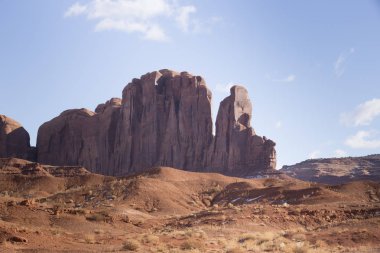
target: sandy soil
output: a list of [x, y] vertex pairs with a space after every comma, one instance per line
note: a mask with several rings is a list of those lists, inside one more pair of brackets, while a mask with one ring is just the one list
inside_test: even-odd
[[311, 252], [380, 252], [380, 182], [358, 181], [336, 186], [307, 182], [278, 174], [276, 178], [246, 179], [227, 177], [219, 174], [186, 172], [170, 168], [155, 168], [145, 173], [125, 178], [109, 177], [93, 174], [80, 167], [58, 167], [46, 166], [17, 159], [0, 159], [0, 252], [206, 252], [292, 252], [296, 253]]

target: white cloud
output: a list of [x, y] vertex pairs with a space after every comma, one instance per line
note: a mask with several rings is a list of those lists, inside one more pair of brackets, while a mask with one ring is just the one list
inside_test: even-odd
[[190, 5], [191, 6], [184, 6], [179, 8], [178, 10], [178, 14], [176, 18], [176, 20], [181, 30], [185, 32], [188, 32], [189, 30], [190, 14], [196, 12], [196, 8], [195, 7]]
[[275, 128], [280, 129], [278, 128], [282, 128], [283, 123], [281, 122], [283, 121], [277, 121], [275, 124]]
[[311, 152], [308, 157], [310, 158], [308, 159], [313, 159], [320, 158], [321, 153], [320, 150], [316, 150], [312, 152]]
[[289, 74], [289, 75], [283, 78], [271, 78], [269, 75], [269, 79], [274, 82], [282, 82], [289, 83], [295, 81], [296, 77], [297, 76], [293, 74]]
[[82, 14], [86, 12], [87, 6], [79, 4], [81, 3], [76, 3], [72, 5], [64, 14], [65, 17], [77, 16]]
[[221, 93], [225, 93], [229, 94], [230, 92], [231, 87], [235, 85], [233, 82], [231, 82], [229, 83], [224, 85], [220, 84], [217, 84], [215, 88], [216, 91]]
[[336, 151], [335, 149], [334, 156], [339, 158], [340, 157], [344, 157], [348, 156], [347, 152], [343, 150], [339, 149], [337, 149]]
[[194, 23], [191, 14], [196, 13], [196, 7], [192, 5], [181, 6], [177, 1], [173, 0], [89, 0], [86, 4], [74, 3], [64, 14], [65, 17], [80, 16], [84, 16], [89, 20], [96, 20], [95, 31], [116, 30], [131, 33], [139, 33], [145, 39], [159, 41], [167, 41], [169, 38], [165, 30], [162, 25], [163, 21], [174, 21], [182, 31], [186, 32], [190, 30], [190, 26]]
[[346, 145], [352, 148], [363, 149], [371, 149], [380, 148], [380, 138], [378, 138], [378, 133], [375, 131], [358, 131], [355, 135], [348, 137], [345, 142]]
[[95, 31], [116, 30], [128, 32], [139, 32], [143, 34], [143, 38], [148, 40], [161, 41], [165, 41], [169, 40], [165, 33], [161, 28], [160, 26], [154, 25], [147, 25], [142, 23], [138, 23], [126, 22], [122, 20], [116, 21], [117, 20], [107, 19], [102, 19], [95, 27]]
[[162, 41], [168, 41], [169, 39], [166, 35], [165, 33], [160, 26], [156, 25], [152, 25], [154, 26], [150, 26], [145, 32], [144, 40], [145, 39], [149, 40]]
[[336, 77], [340, 77], [344, 74], [345, 70], [345, 66], [347, 61], [351, 54], [352, 55], [355, 51], [355, 49], [353, 48], [351, 48], [347, 51], [345, 51], [340, 54], [337, 59], [334, 63], [334, 70]]
[[380, 99], [376, 99], [369, 100], [357, 106], [354, 111], [347, 113], [343, 113], [341, 116], [341, 122], [346, 125], [351, 126], [351, 125], [355, 126], [368, 125], [377, 117], [380, 116]]

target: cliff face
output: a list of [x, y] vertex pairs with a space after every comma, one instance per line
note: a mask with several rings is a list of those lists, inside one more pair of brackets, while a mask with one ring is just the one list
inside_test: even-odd
[[115, 98], [98, 106], [94, 113], [86, 109], [69, 110], [41, 126], [38, 132], [37, 145], [39, 162], [54, 165], [81, 165], [95, 172], [111, 175], [123, 175], [139, 171], [154, 166], [166, 166], [195, 171], [214, 171], [234, 175], [246, 175], [275, 168], [275, 143], [256, 135], [250, 124], [252, 107], [247, 92], [243, 87], [235, 86], [231, 89], [231, 95], [221, 102], [216, 123], [216, 136], [212, 135], [211, 94], [201, 76], [193, 76], [186, 72], [179, 73], [167, 70], [160, 70], [145, 75], [138, 79], [134, 79], [124, 88], [122, 99]]
[[14, 157], [24, 159], [29, 159], [34, 160], [34, 150], [30, 146], [30, 138], [28, 133], [19, 123], [12, 119], [4, 115], [0, 115], [0, 157]]
[[209, 162], [212, 168], [216, 170], [220, 169], [227, 174], [246, 174], [250, 172], [273, 169], [276, 167], [276, 155], [274, 147], [275, 143], [272, 141], [256, 135], [254, 130], [250, 125], [252, 110], [252, 106], [246, 88], [239, 86], [233, 86], [230, 90], [230, 96], [224, 99], [220, 104], [216, 122], [216, 134], [209, 154], [211, 158]]

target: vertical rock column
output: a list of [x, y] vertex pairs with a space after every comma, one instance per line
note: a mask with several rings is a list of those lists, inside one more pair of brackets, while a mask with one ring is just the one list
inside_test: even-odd
[[236, 85], [230, 89], [230, 95], [221, 102], [217, 116], [216, 123], [216, 133], [210, 153], [211, 160], [209, 162], [212, 170], [221, 171], [227, 174], [240, 175], [246, 175], [256, 173], [265, 170], [275, 169], [275, 157], [274, 142], [256, 135], [254, 129], [250, 126], [252, 111], [252, 105], [248, 96], [248, 92], [244, 87]]

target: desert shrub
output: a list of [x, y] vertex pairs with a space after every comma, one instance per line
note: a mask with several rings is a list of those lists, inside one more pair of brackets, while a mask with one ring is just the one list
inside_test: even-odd
[[307, 253], [309, 252], [309, 248], [305, 245], [296, 245], [294, 248], [293, 246], [292, 253]]
[[88, 234], [84, 236], [84, 241], [89, 244], [94, 244], [95, 242], [95, 236], [91, 234]]
[[125, 241], [123, 245], [123, 250], [132, 251], [137, 251], [140, 246], [139, 242], [138, 241], [133, 239], [128, 239], [130, 240]]
[[147, 243], [157, 244], [159, 241], [159, 237], [154, 235], [144, 235], [141, 240], [142, 243], [149, 244]]
[[244, 243], [248, 241], [253, 241], [258, 245], [260, 245], [267, 242], [272, 241], [278, 237], [275, 233], [271, 232], [266, 232], [264, 233], [245, 234], [244, 234], [239, 237], [239, 243]]
[[243, 243], [250, 240], [255, 240], [257, 239], [257, 235], [251, 234], [247, 234], [249, 233], [245, 234], [244, 234], [240, 236], [238, 241], [241, 243]]
[[207, 235], [203, 230], [199, 229], [197, 230], [195, 230], [192, 235], [192, 237], [201, 238], [207, 238]]
[[181, 244], [181, 249], [184, 250], [190, 250], [199, 249], [203, 249], [203, 244], [200, 242], [192, 239], [188, 239], [190, 240], [187, 240]]
[[86, 217], [87, 220], [97, 222], [106, 222], [108, 223], [113, 221], [113, 219], [108, 213], [104, 212], [100, 212], [98, 213], [92, 214]]

